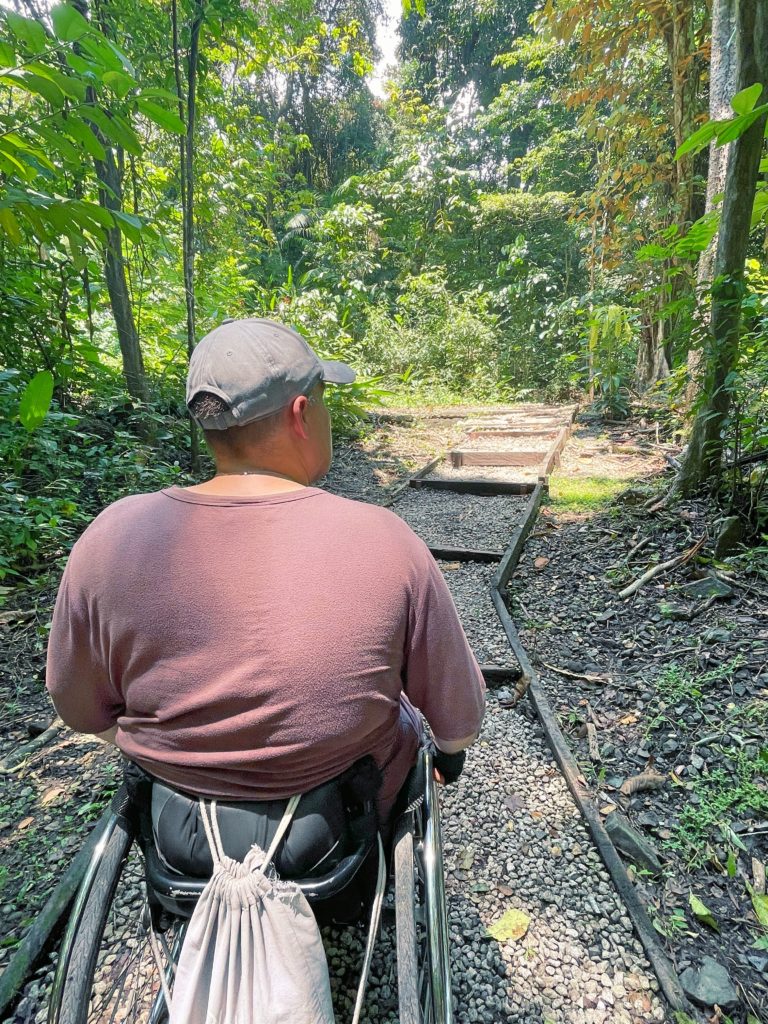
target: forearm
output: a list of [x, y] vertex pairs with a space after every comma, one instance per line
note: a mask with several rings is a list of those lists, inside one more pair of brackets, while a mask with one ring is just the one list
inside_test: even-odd
[[433, 739], [436, 746], [445, 753], [450, 754], [454, 754], [466, 749], [474, 743], [478, 736], [477, 732], [458, 740], [443, 740], [433, 734]]

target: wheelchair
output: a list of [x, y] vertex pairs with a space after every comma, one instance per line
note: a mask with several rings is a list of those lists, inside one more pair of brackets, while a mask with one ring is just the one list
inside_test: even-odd
[[[139, 825], [134, 800], [123, 785], [113, 800], [112, 811], [80, 885], [60, 948], [48, 1012], [47, 1024], [167, 1024], [169, 999], [186, 926], [207, 879], [170, 872]], [[388, 884], [393, 886], [399, 1018], [401, 1024], [454, 1024], [438, 793], [430, 748], [424, 746], [403, 788], [394, 823]], [[345, 894], [370, 863], [379, 844], [378, 834], [362, 838], [326, 875], [295, 880], [317, 915]], [[373, 950], [370, 942], [362, 964], [360, 998], [364, 992]], [[379, 928], [374, 902], [372, 929]]]

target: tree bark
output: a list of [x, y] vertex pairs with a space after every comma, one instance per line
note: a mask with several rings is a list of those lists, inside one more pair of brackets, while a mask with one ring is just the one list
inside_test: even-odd
[[[196, 0], [193, 17], [190, 28], [190, 45], [186, 63], [187, 76], [185, 105], [185, 91], [182, 79], [177, 0], [172, 1], [172, 37], [175, 79], [179, 105], [179, 115], [185, 123], [186, 130], [179, 143], [179, 154], [182, 210], [182, 264], [185, 296], [188, 357], [192, 354], [196, 344], [195, 258], [194, 188], [195, 184], [194, 142], [196, 122], [197, 83], [199, 64], [199, 40], [205, 13], [206, 0]], [[192, 471], [198, 472], [200, 454], [198, 433], [194, 420], [190, 419], [190, 442]]]
[[[122, 231], [115, 220], [107, 233], [104, 254], [105, 277], [112, 312], [117, 332], [127, 390], [132, 397], [141, 401], [146, 401], [148, 394], [147, 380], [129, 291], [122, 245]], [[110, 213], [122, 212], [122, 178], [120, 164], [110, 143], [97, 131], [105, 153], [105, 160], [94, 159], [94, 166], [99, 185], [99, 204]], [[75, 0], [74, 5], [83, 16], [88, 18], [88, 0]], [[89, 101], [96, 102], [95, 93], [89, 88]]]
[[[710, 68], [709, 120], [723, 120], [732, 116], [730, 102], [737, 91], [737, 58], [735, 37], [737, 0], [714, 0], [712, 15], [712, 48]], [[717, 235], [700, 255], [697, 268], [697, 306], [701, 328], [705, 333], [709, 328], [710, 313], [708, 293], [713, 281], [717, 241]], [[724, 193], [731, 144], [719, 147], [714, 139], [710, 145], [706, 196], [705, 215], [713, 211], [715, 197]], [[699, 344], [689, 350], [687, 362], [688, 377], [687, 404], [691, 406], [701, 385], [703, 350]]]
[[[764, 115], [733, 143], [728, 164], [714, 269], [715, 279], [712, 291], [711, 319], [703, 394], [704, 398], [696, 414], [689, 444], [680, 472], [680, 486], [684, 493], [690, 493], [707, 481], [716, 483], [720, 476], [723, 450], [723, 431], [731, 400], [729, 377], [736, 364], [739, 348], [742, 298], [745, 292], [744, 270], [760, 161], [763, 149], [766, 120]], [[736, 17], [736, 38], [738, 54], [737, 92], [756, 83], [763, 85], [763, 100], [768, 90], [768, 7], [763, 0], [739, 0]]]
[[[112, 311], [117, 331], [127, 389], [132, 397], [145, 402], [148, 396], [147, 381], [130, 296], [122, 247], [122, 233], [119, 227], [115, 224], [108, 230], [104, 254], [105, 276]], [[114, 150], [107, 143], [105, 160], [94, 160], [97, 177], [99, 181], [99, 201], [101, 206], [110, 212], [122, 211], [122, 185], [119, 169]]]

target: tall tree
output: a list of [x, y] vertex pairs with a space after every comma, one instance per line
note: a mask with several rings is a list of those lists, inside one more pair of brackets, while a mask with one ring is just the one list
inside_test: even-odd
[[[711, 54], [709, 80], [709, 121], [721, 121], [731, 116], [730, 102], [737, 91], [737, 69], [735, 36], [737, 0], [713, 0]], [[730, 145], [719, 145], [718, 140], [714, 139], [710, 142], [705, 210], [705, 216], [714, 214], [716, 199], [724, 193]], [[697, 271], [697, 307], [700, 325], [706, 330], [709, 322], [709, 290], [712, 284], [717, 242], [715, 235], [700, 256]], [[693, 345], [689, 351], [687, 364], [689, 380], [687, 395], [689, 403], [693, 402], [699, 386], [703, 353], [700, 345]]]
[[741, 127], [748, 126], [733, 142], [728, 162], [714, 267], [710, 325], [705, 353], [705, 371], [702, 399], [697, 410], [687, 451], [682, 464], [679, 482], [684, 493], [689, 493], [708, 481], [714, 483], [720, 478], [723, 449], [723, 430], [731, 403], [730, 376], [737, 361], [742, 320], [742, 302], [745, 292], [744, 272], [755, 196], [768, 114], [768, 104], [755, 108], [758, 97], [768, 98], [768, 5], [762, 0], [738, 0], [736, 7], [735, 32], [737, 59], [737, 86], [740, 93], [752, 89], [752, 95], [739, 105], [747, 119]]

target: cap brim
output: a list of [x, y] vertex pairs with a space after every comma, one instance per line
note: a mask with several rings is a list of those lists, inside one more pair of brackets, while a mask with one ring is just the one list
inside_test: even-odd
[[346, 364], [340, 361], [322, 360], [323, 374], [322, 378], [325, 382], [335, 384], [349, 384], [355, 381], [356, 377], [356, 373]]

